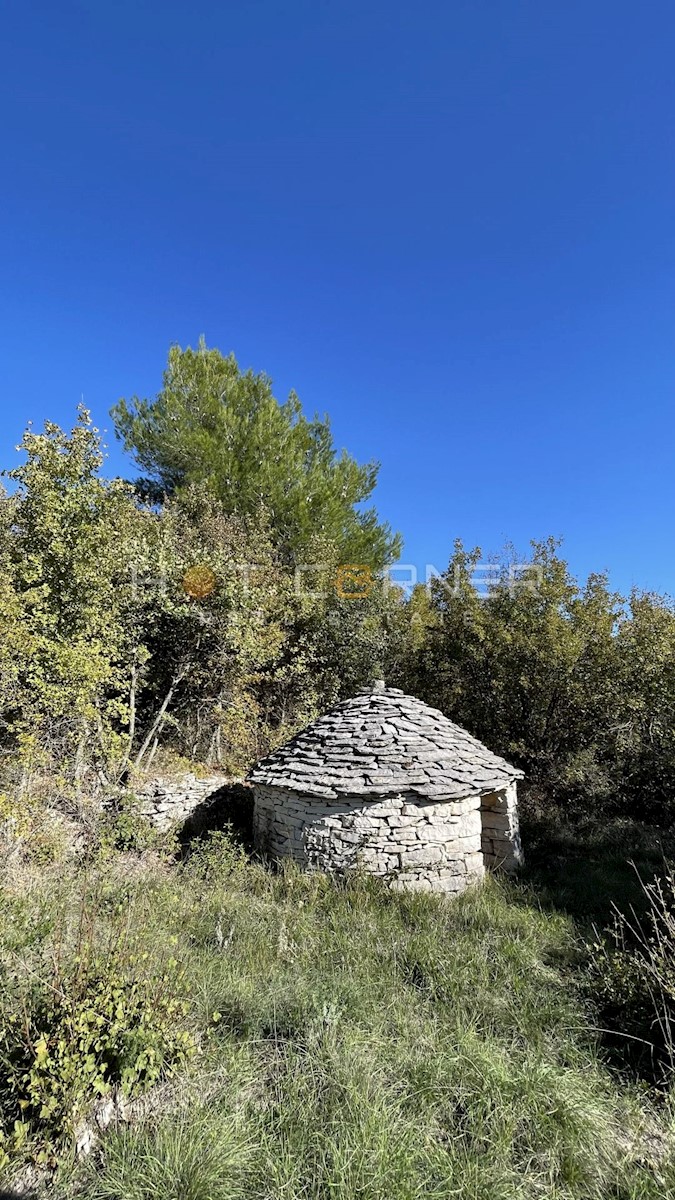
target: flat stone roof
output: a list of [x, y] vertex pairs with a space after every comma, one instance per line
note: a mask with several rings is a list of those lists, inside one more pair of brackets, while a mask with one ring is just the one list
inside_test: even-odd
[[400, 792], [411, 792], [432, 800], [454, 799], [500, 789], [524, 774], [487, 749], [481, 742], [433, 708], [395, 688], [388, 688], [379, 680], [372, 687], [337, 705], [255, 766], [248, 777], [251, 782], [326, 798], [379, 796]]

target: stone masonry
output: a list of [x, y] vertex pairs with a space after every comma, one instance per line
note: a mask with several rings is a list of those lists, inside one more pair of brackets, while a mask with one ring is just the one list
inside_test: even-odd
[[162, 831], [169, 829], [173, 824], [185, 822], [196, 810], [208, 805], [212, 798], [215, 799], [219, 791], [231, 781], [224, 775], [211, 775], [200, 779], [191, 772], [174, 779], [157, 778], [149, 780], [133, 791], [139, 802], [139, 812]]
[[346, 796], [337, 800], [317, 801], [293, 791], [283, 791], [263, 785], [256, 787], [254, 825], [256, 842], [275, 858], [289, 857], [304, 865], [317, 867], [336, 873], [359, 867], [388, 880], [393, 886], [424, 890], [461, 891], [470, 880], [483, 877], [484, 865], [480, 846], [481, 824], [478, 795], [455, 803], [424, 803], [413, 793], [394, 794], [364, 805], [363, 798]]
[[520, 837], [517, 804], [517, 790], [515, 780], [504, 789], [484, 794], [481, 798], [481, 848], [486, 868], [493, 869], [514, 870], [524, 862]]
[[522, 774], [440, 713], [399, 691], [378, 683], [319, 719], [256, 766], [249, 776], [254, 785], [254, 837], [258, 849], [277, 859], [289, 857], [306, 866], [338, 872], [360, 867], [387, 880], [393, 887], [456, 893], [483, 876], [485, 867], [513, 869], [522, 861], [517, 818], [516, 781]]

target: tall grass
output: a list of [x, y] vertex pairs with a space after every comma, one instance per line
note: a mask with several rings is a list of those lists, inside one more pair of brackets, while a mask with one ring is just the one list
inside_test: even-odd
[[98, 1154], [61, 1187], [88, 1200], [406, 1200], [611, 1200], [648, 1200], [675, 1195], [675, 1170], [666, 1118], [604, 1066], [574, 968], [579, 942], [570, 918], [540, 909], [533, 894], [520, 885], [493, 881], [450, 902], [432, 896], [391, 894], [372, 880], [358, 877], [345, 884], [289, 868], [275, 874], [243, 858], [222, 839], [180, 867], [106, 883], [110, 912], [117, 906], [145, 943], [149, 963], [170, 942], [189, 983], [192, 1022], [201, 1039], [201, 1071], [218, 1068], [224, 1082], [205, 1106], [191, 1100], [106, 1137]]
[[670, 1088], [675, 1077], [675, 874], [663, 863], [661, 872], [650, 881], [644, 880], [636, 869], [635, 873], [641, 892], [641, 902], [638, 908], [631, 906], [628, 910], [615, 908], [612, 923], [605, 936], [594, 944], [591, 977], [599, 1010], [603, 1019], [612, 1029], [620, 1031], [631, 1040], [631, 1060], [637, 1069]]

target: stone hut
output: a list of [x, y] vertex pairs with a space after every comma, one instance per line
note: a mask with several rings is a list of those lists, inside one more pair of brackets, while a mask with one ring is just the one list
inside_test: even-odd
[[390, 882], [393, 887], [455, 893], [483, 875], [486, 867], [513, 870], [523, 861], [518, 828], [516, 782], [523, 774], [437, 710], [379, 681], [330, 711], [256, 765], [248, 777], [254, 786], [254, 836], [257, 849], [275, 858], [289, 857], [302, 864], [338, 873], [358, 865]]

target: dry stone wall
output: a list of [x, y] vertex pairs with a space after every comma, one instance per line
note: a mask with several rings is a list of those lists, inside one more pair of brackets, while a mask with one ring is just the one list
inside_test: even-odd
[[149, 820], [162, 832], [177, 823], [184, 823], [198, 808], [207, 807], [210, 801], [215, 801], [217, 793], [231, 781], [225, 775], [211, 775], [201, 779], [190, 772], [178, 778], [169, 780], [160, 778], [151, 779], [133, 791], [138, 800], [140, 813]]
[[372, 874], [385, 878], [394, 888], [457, 893], [484, 874], [480, 796], [475, 795], [458, 800], [434, 802], [409, 791], [365, 801], [362, 795], [320, 799], [288, 789], [257, 784], [255, 788], [254, 835], [257, 848], [275, 858], [290, 857], [300, 864], [339, 873], [361, 866]]
[[517, 784], [513, 782], [503, 789], [485, 794], [481, 798], [481, 812], [482, 834], [481, 845], [485, 866], [491, 869], [501, 869], [512, 871], [522, 864], [523, 858], [519, 827], [517, 803]]

